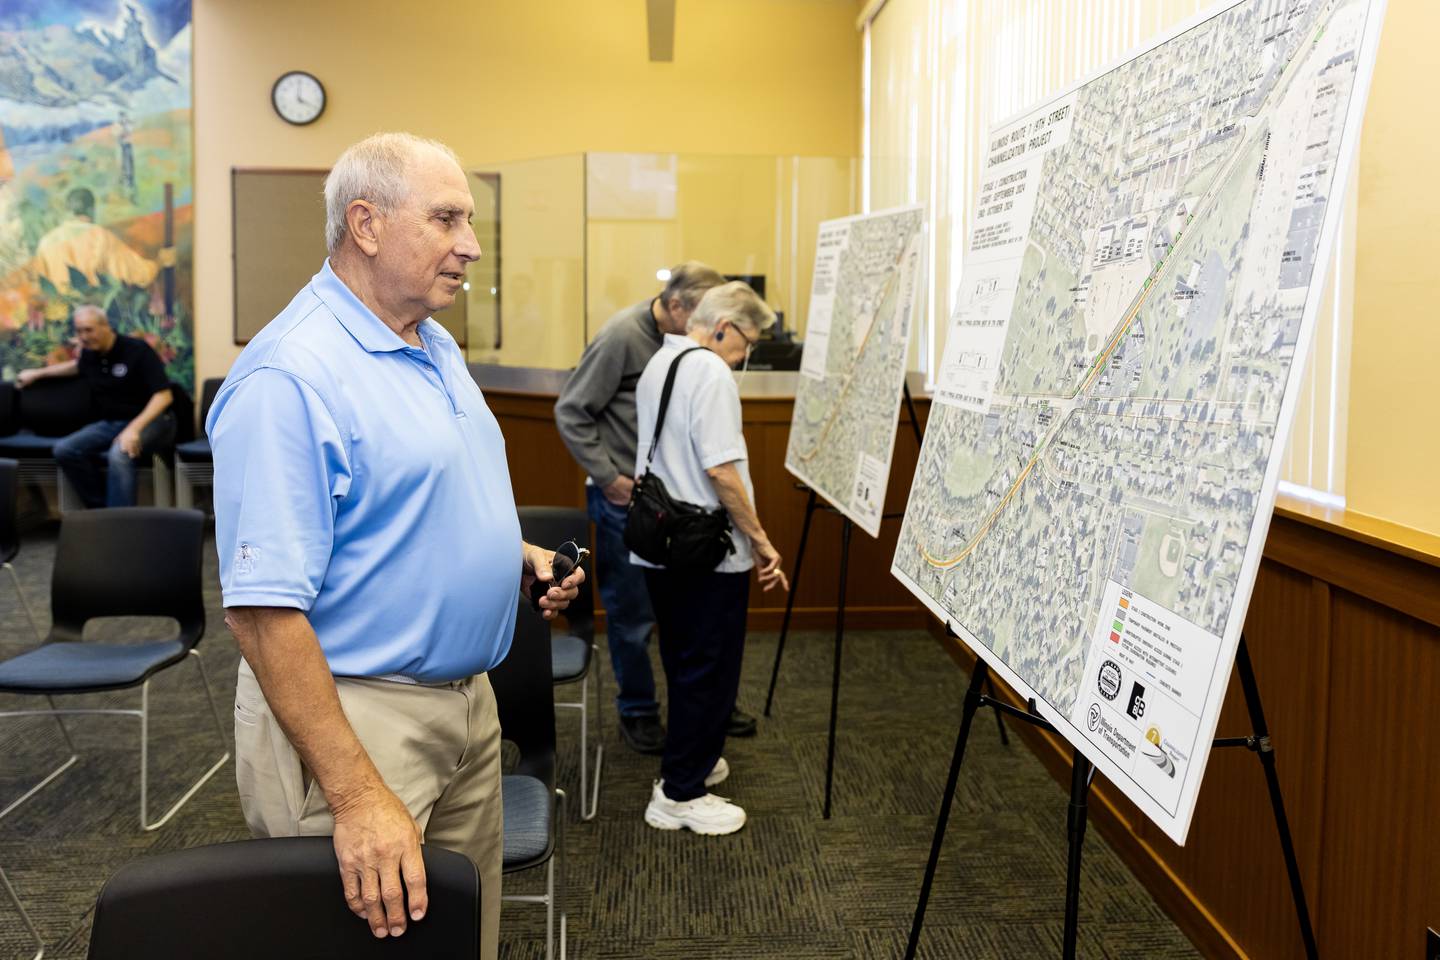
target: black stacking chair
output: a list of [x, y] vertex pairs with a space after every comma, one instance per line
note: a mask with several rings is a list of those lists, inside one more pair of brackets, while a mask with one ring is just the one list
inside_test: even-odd
[[20, 549], [17, 508], [19, 488], [19, 463], [13, 459], [0, 459], [0, 564], [9, 574], [32, 632], [38, 640], [42, 640], [35, 618], [12, 563]]
[[58, 496], [64, 495], [66, 483], [53, 457], [53, 447], [56, 440], [86, 425], [90, 417], [91, 401], [89, 382], [79, 377], [41, 379], [24, 389], [11, 391], [12, 408], [10, 423], [16, 430], [0, 438], [0, 456], [17, 460], [21, 482], [56, 487]]
[[559, 915], [559, 951], [561, 960], [566, 960], [566, 915], [563, 907], [564, 807], [565, 793], [555, 785], [555, 725], [549, 632], [547, 622], [524, 601], [520, 601], [511, 650], [503, 663], [488, 672], [495, 695], [503, 738], [515, 744], [520, 756], [514, 771], [502, 778], [504, 829], [503, 873], [508, 874], [546, 865], [546, 892], [542, 895], [505, 895], [501, 899], [512, 902], [541, 903], [546, 906], [546, 959], [553, 960], [557, 906]]
[[[587, 578], [578, 595], [564, 613], [569, 629], [564, 633], [552, 631], [552, 680], [555, 686], [579, 684], [580, 699], [576, 701], [556, 701], [555, 708], [579, 711], [581, 724], [579, 786], [581, 819], [588, 821], [596, 817], [604, 750], [600, 721], [604, 708], [601, 698], [600, 670], [595, 663], [598, 652], [594, 638], [593, 563], [584, 564]], [[581, 508], [535, 506], [519, 507], [522, 536], [526, 541], [552, 550], [568, 539], [588, 549], [591, 543], [588, 514]], [[594, 678], [594, 700], [596, 707], [596, 741], [593, 778], [587, 791], [590, 706], [586, 680], [592, 674]]]
[[[148, 508], [120, 508], [71, 514], [63, 520], [56, 551], [51, 596], [53, 625], [46, 642], [36, 648], [0, 663], [0, 693], [46, 697], [50, 709], [0, 712], [0, 717], [47, 715], [104, 715], [137, 717], [140, 721], [140, 809], [142, 829], [150, 832], [164, 825], [230, 759], [224, 731], [196, 646], [204, 633], [205, 617], [201, 581], [204, 517], [197, 511]], [[223, 754], [156, 822], [149, 819], [149, 688], [152, 675], [188, 659], [195, 661]], [[119, 616], [169, 617], [179, 624], [177, 637], [138, 643], [104, 643], [83, 640], [84, 625], [92, 619]], [[140, 709], [96, 708], [55, 709], [53, 696], [128, 689], [141, 688]], [[71, 744], [72, 757], [0, 812], [0, 820], [60, 775], [78, 759]]]
[[[32, 632], [38, 641], [42, 639], [28, 601], [12, 563], [20, 551], [17, 515], [17, 502], [19, 485], [18, 464], [14, 459], [0, 459], [0, 563], [10, 575], [19, 600]], [[4, 871], [0, 867], [0, 883], [37, 945], [36, 960], [43, 956], [44, 942]], [[70, 749], [71, 758], [66, 764], [67, 768], [75, 760], [75, 750], [67, 732], [57, 716], [62, 735]], [[18, 802], [0, 811], [1, 820]]]
[[209, 412], [224, 378], [211, 378], [204, 381], [202, 388], [198, 435], [194, 438], [175, 444], [176, 506], [188, 508], [193, 506], [195, 485], [213, 485], [213, 457], [205, 427]]
[[305, 837], [248, 840], [187, 849], [135, 861], [121, 868], [102, 888], [96, 909], [88, 954], [89, 960], [191, 960], [253, 960], [258, 957], [345, 958], [424, 958], [473, 960], [479, 952], [480, 880], [475, 866], [465, 855], [436, 847], [423, 847], [429, 905], [425, 919], [409, 923], [400, 939], [375, 939], [367, 922], [355, 916], [345, 904], [331, 837]]

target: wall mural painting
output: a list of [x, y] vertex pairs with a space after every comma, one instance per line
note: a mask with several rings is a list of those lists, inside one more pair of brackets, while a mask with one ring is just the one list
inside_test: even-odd
[[191, 0], [6, 0], [0, 7], [0, 376], [9, 381], [20, 368], [68, 360], [73, 349], [70, 313], [83, 303], [102, 306], [116, 331], [147, 340], [165, 362], [172, 380], [193, 390], [192, 261], [193, 242]]

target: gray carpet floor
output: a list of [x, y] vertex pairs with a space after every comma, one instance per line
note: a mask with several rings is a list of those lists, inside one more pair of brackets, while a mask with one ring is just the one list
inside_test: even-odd
[[[578, 958], [889, 958], [903, 953], [947, 768], [966, 679], [927, 634], [857, 630], [846, 637], [833, 818], [821, 819], [832, 641], [828, 633], [796, 633], [788, 645], [773, 717], [761, 720], [759, 735], [726, 746], [733, 775], [720, 791], [747, 809], [750, 823], [736, 836], [716, 838], [653, 831], [641, 819], [659, 759], [633, 754], [620, 743], [610, 710], [602, 711], [607, 756], [598, 818], [568, 830], [569, 955]], [[1023, 958], [1059, 956], [1063, 908], [1066, 794], [1018, 740], [1003, 748], [988, 716], [974, 730], [927, 919], [921, 956], [932, 958]], [[166, 827], [142, 833], [138, 817], [138, 721], [109, 716], [70, 723], [82, 759], [63, 776], [0, 824], [0, 859], [47, 942], [47, 958], [84, 958], [95, 899], [104, 880], [124, 862], [159, 852], [247, 837], [228, 765]], [[1079, 952], [1085, 958], [1189, 958], [1197, 952], [1093, 830], [1086, 841]], [[165, 806], [219, 751], [193, 667], [181, 664], [153, 681], [152, 790]], [[65, 755], [53, 720], [0, 719], [0, 809]], [[222, 622], [213, 552], [207, 553], [209, 633], [200, 646], [227, 728], [238, 653]], [[15, 568], [45, 631], [55, 527], [29, 533]], [[537, 906], [507, 903], [502, 923], [502, 957], [543, 958], [544, 910]], [[740, 705], [760, 713], [777, 636], [757, 633], [748, 643]], [[10, 583], [0, 579], [0, 656], [12, 656], [34, 644]], [[560, 782], [576, 797], [578, 714], [560, 713]], [[0, 895], [0, 958], [31, 956], [17, 914]], [[133, 638], [158, 625], [130, 620], [95, 624], [96, 638]], [[90, 705], [138, 705], [133, 692], [72, 698]], [[508, 879], [506, 893], [542, 891], [542, 873]], [[0, 696], [0, 711], [35, 706], [22, 698]], [[607, 663], [603, 677], [608, 697], [613, 690]]]

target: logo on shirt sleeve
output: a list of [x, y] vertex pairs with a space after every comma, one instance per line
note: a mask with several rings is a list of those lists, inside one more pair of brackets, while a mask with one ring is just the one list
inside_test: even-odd
[[124, 377], [128, 372], [128, 365], [122, 362], [113, 365], [111, 369], [112, 375], [117, 378]]
[[250, 544], [243, 542], [237, 547], [234, 564], [234, 571], [238, 576], [254, 573], [254, 566], [259, 554], [258, 548]]

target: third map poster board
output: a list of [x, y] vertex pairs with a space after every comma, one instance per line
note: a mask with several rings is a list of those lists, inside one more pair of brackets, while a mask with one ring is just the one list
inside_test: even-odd
[[879, 535], [915, 307], [921, 296], [925, 208], [913, 206], [823, 222], [819, 227], [810, 306], [785, 462], [788, 470], [873, 537]]
[[1279, 470], [1360, 124], [1383, 12], [1383, 0], [1241, 0], [1222, 4], [1122, 62], [993, 130], [941, 372], [893, 566], [893, 573], [1048, 720], [1177, 843], [1186, 837], [1271, 516]]

